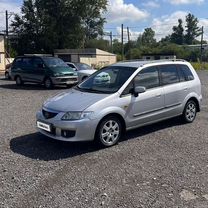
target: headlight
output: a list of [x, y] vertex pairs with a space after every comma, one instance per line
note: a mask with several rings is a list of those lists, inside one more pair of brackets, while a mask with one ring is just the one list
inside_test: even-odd
[[86, 118], [90, 118], [90, 116], [91, 116], [93, 112], [67, 112], [67, 114], [66, 112], [62, 118], [62, 120], [68, 121], [81, 120]]

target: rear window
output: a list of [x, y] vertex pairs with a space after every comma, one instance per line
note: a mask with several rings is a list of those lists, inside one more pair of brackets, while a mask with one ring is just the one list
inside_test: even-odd
[[179, 70], [181, 70], [184, 75], [186, 81], [189, 81], [194, 80], [194, 77], [191, 71], [188, 66], [184, 65], [180, 65]]
[[161, 74], [162, 83], [163, 85], [167, 85], [177, 83], [180, 81], [179, 78], [178, 72], [176, 66], [174, 65], [162, 65], [164, 66], [159, 66]]

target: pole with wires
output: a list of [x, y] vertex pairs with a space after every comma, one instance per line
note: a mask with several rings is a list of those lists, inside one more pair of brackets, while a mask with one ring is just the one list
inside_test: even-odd
[[122, 60], [124, 60], [124, 26], [122, 23], [121, 28], [121, 36], [122, 50]]

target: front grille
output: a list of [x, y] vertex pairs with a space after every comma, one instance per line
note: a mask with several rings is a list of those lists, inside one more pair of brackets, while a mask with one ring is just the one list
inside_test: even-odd
[[61, 78], [60, 80], [61, 82], [74, 81], [78, 81], [78, 79], [76, 78]]
[[46, 119], [50, 119], [55, 117], [58, 113], [50, 112], [43, 109], [42, 111], [43, 115]]

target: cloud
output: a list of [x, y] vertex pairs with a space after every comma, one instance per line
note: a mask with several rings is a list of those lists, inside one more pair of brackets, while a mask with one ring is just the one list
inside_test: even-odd
[[172, 4], [178, 5], [185, 4], [200, 4], [206, 1], [204, 0], [167, 0]]
[[109, 0], [108, 7], [108, 11], [106, 15], [106, 16], [108, 23], [121, 23], [126, 21], [130, 21], [133, 22], [142, 20], [146, 19], [149, 15], [147, 11], [139, 9], [139, 8], [132, 4], [128, 4], [124, 3], [124, 0]]
[[[177, 11], [168, 16], [166, 15], [159, 18], [157, 18], [153, 19], [152, 25], [151, 28], [155, 31], [156, 35], [156, 39], [159, 40], [164, 37], [170, 34], [172, 34], [173, 31], [172, 30], [173, 26], [177, 26], [178, 24], [178, 19], [182, 19], [183, 21], [183, 26], [185, 31], [185, 29], [186, 21], [185, 23], [186, 15], [190, 12], [181, 11]], [[207, 40], [208, 40], [208, 19], [202, 18], [197, 20], [199, 20], [198, 26], [200, 27], [204, 26], [204, 39]], [[201, 37], [198, 37], [199, 41]]]
[[159, 8], [160, 6], [157, 2], [153, 1], [148, 1], [148, 2], [141, 4], [144, 6], [148, 8]]
[[[136, 31], [134, 31], [130, 29], [129, 28], [130, 40], [132, 41], [137, 40], [139, 36], [140, 35], [144, 32]], [[116, 29], [117, 33], [117, 38], [115, 39], [119, 39], [117, 40], [121, 41], [121, 27], [117, 27]], [[128, 35], [127, 28], [124, 28], [124, 41], [125, 43], [128, 42]]]
[[173, 26], [178, 25], [178, 19], [182, 19], [184, 23], [185, 22], [185, 18], [188, 13], [188, 12], [181, 11], [177, 11], [175, 12], [168, 16], [169, 15], [165, 15], [159, 18], [154, 18], [151, 26], [154, 31], [155, 31], [156, 35], [156, 39], [159, 40], [164, 37], [172, 33], [172, 30]]
[[[5, 21], [6, 22], [5, 12], [7, 9], [9, 13], [20, 13], [20, 8], [22, 6], [17, 3], [12, 1], [13, 0], [6, 1], [8, 0], [0, 0], [0, 31], [5, 30], [5, 23], [6, 25]], [[12, 17], [9, 19], [12, 20]]]

